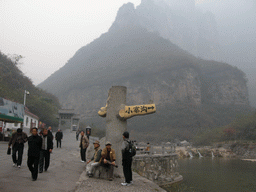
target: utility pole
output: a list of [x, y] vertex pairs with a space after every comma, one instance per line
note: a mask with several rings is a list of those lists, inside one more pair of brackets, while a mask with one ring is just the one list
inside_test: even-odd
[[29, 91], [25, 90], [24, 93], [24, 106], [25, 108], [26, 100], [26, 95], [29, 95], [30, 94]]

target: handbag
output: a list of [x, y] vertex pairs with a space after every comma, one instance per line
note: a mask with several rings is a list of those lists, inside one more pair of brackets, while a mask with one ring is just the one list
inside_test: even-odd
[[8, 148], [7, 151], [7, 155], [10, 155], [11, 153], [11, 148]]

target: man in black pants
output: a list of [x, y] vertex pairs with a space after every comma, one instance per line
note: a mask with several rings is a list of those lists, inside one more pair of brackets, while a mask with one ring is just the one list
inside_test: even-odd
[[81, 131], [81, 136], [80, 143], [79, 148], [80, 146], [81, 161], [82, 162], [86, 162], [86, 151], [89, 145], [89, 141], [87, 137], [84, 133], [84, 131]]
[[57, 149], [59, 145], [61, 149], [61, 141], [63, 138], [63, 134], [59, 128], [58, 131], [55, 135], [55, 136], [57, 147]]
[[[12, 152], [13, 166], [16, 166], [16, 163], [18, 168], [22, 167], [21, 166], [23, 153], [24, 148], [24, 144], [27, 140], [27, 134], [23, 132], [21, 128], [18, 128], [16, 133], [13, 133], [13, 134], [9, 142], [8, 147], [9, 149], [12, 144]], [[17, 151], [18, 153], [18, 160], [17, 157]]]
[[129, 186], [132, 182], [132, 172], [131, 168], [132, 164], [132, 157], [129, 152], [129, 131], [128, 133], [127, 131], [123, 133], [123, 140], [124, 140], [121, 147], [122, 151], [122, 161], [123, 169], [125, 180], [125, 182], [120, 184], [124, 186]]
[[32, 176], [32, 180], [35, 181], [37, 180], [38, 172], [38, 166], [39, 162], [40, 152], [42, 145], [42, 138], [38, 135], [38, 131], [37, 128], [33, 128], [32, 130], [32, 134], [29, 138], [28, 136], [28, 157], [27, 164]]
[[54, 138], [52, 133], [52, 129], [50, 125], [48, 128], [48, 135], [52, 137], [52, 141]]
[[52, 135], [49, 135], [47, 129], [43, 129], [42, 141], [42, 145], [40, 153], [39, 166], [39, 173], [42, 173], [43, 171], [43, 166], [46, 172], [50, 164], [50, 153], [51, 153], [53, 148]]

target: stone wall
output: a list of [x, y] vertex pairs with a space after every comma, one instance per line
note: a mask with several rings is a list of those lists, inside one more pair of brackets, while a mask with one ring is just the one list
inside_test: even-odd
[[182, 180], [183, 178], [178, 172], [178, 166], [179, 168], [178, 161], [177, 162], [178, 156], [174, 153], [170, 154], [152, 154], [154, 155], [147, 154], [143, 154], [137, 155], [134, 157], [133, 164], [133, 170], [137, 172], [140, 175], [156, 183], [160, 186], [172, 183], [173, 182], [177, 182]]

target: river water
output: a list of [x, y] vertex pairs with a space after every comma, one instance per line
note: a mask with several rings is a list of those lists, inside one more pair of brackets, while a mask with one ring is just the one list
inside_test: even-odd
[[199, 158], [185, 159], [179, 160], [179, 173], [184, 177], [184, 181], [178, 185], [178, 187], [170, 191], [189, 192], [256, 192], [256, 162], [252, 162], [244, 161], [237, 159], [212, 158], [206, 158]]

